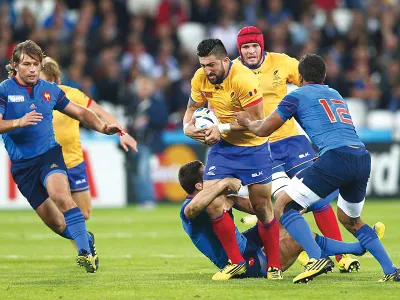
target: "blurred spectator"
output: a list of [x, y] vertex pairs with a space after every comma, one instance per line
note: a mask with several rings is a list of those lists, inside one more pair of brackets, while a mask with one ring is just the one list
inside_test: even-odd
[[191, 4], [191, 9], [190, 20], [193, 22], [197, 22], [203, 24], [209, 24], [214, 23], [218, 20], [217, 13], [217, 8], [211, 0], [193, 0]]
[[150, 163], [152, 154], [161, 152], [164, 146], [162, 142], [161, 133], [167, 123], [168, 117], [168, 110], [164, 100], [156, 95], [154, 83], [151, 78], [142, 75], [137, 78], [134, 85], [134, 90], [132, 90], [132, 85], [125, 96], [124, 96], [128, 115], [130, 119], [127, 128], [129, 133], [135, 138], [138, 143], [138, 152], [132, 155], [131, 159], [135, 160], [136, 166], [136, 171], [130, 174], [132, 184], [135, 188], [136, 199], [143, 208], [152, 208], [155, 203], [155, 196], [151, 174], [151, 167]]

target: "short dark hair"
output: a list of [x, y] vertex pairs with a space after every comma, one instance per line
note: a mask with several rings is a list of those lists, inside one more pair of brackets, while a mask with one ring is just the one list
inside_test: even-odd
[[25, 54], [40, 62], [41, 63], [44, 57], [44, 54], [41, 48], [35, 42], [30, 40], [26, 40], [26, 41], [20, 43], [16, 45], [13, 51], [12, 56], [10, 60], [8, 65], [6, 66], [9, 76], [7, 77], [11, 77], [16, 75], [15, 65], [19, 64], [21, 61], [22, 55]]
[[298, 68], [299, 72], [302, 76], [306, 82], [321, 83], [325, 80], [326, 72], [326, 65], [323, 59], [319, 55], [315, 54], [308, 54], [303, 56], [300, 60]]
[[198, 44], [197, 51], [197, 56], [200, 57], [206, 57], [211, 55], [215, 55], [217, 57], [222, 57], [224, 58], [228, 56], [227, 51], [224, 45], [220, 39], [206, 39], [202, 41]]
[[188, 194], [192, 194], [195, 190], [195, 185], [199, 182], [203, 182], [203, 178], [202, 174], [201, 169], [203, 165], [201, 161], [197, 160], [188, 163], [182, 166], [179, 170], [178, 179], [179, 177], [179, 182], [181, 186]]

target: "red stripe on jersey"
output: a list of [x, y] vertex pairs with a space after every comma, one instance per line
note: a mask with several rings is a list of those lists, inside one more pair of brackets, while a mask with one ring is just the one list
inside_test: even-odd
[[256, 100], [250, 103], [243, 107], [245, 108], [253, 106], [261, 102], [263, 99], [261, 96], [260, 98], [259, 98]]
[[91, 104], [93, 100], [94, 99], [89, 98], [87, 106], [88, 109]]
[[[9, 171], [8, 180], [8, 196], [11, 201], [15, 201], [16, 200], [17, 192], [17, 187], [15, 182], [14, 181], [10, 171]], [[9, 167], [9, 170], [11, 169], [11, 162], [9, 159], [8, 163]]]

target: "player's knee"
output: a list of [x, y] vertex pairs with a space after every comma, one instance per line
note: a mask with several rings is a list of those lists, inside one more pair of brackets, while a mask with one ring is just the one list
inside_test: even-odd
[[76, 207], [76, 204], [74, 203], [70, 194], [61, 192], [57, 192], [55, 193], [54, 193], [50, 196], [53, 201], [62, 212], [70, 209]]
[[286, 204], [283, 209], [283, 213], [286, 213], [291, 210], [300, 211], [304, 209], [303, 207], [296, 202], [292, 200], [290, 202], [286, 203]]
[[92, 210], [91, 208], [81, 208], [81, 210], [85, 220], [87, 221], [88, 220], [91, 218]]
[[210, 218], [214, 218], [218, 217], [223, 213], [224, 209], [224, 200], [223, 202], [221, 198], [217, 198], [206, 207], [206, 211]]

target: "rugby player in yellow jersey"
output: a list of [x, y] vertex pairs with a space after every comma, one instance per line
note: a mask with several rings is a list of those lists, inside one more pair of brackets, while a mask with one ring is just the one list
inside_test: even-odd
[[[252, 26], [242, 27], [237, 36], [238, 48], [240, 55], [234, 62], [243, 64], [253, 71], [259, 79], [264, 101], [264, 112], [267, 116], [276, 109], [281, 100], [287, 93], [287, 84], [292, 83], [299, 86], [298, 77], [298, 66], [299, 62], [295, 59], [285, 54], [269, 52], [264, 51], [264, 38], [262, 32], [256, 27]], [[294, 175], [310, 166], [315, 158], [316, 154], [307, 138], [299, 132], [295, 123], [294, 119], [290, 119], [281, 127], [272, 134], [269, 138], [271, 154], [273, 159], [272, 195], [276, 200], [286, 187], [289, 181]], [[327, 197], [326, 201], [317, 204], [310, 207], [308, 211], [313, 211], [314, 217], [319, 228], [325, 236], [337, 240], [342, 241], [341, 235], [336, 217], [330, 204], [332, 197]], [[350, 272], [354, 269], [359, 269], [359, 261], [346, 255], [337, 255], [336, 258], [339, 263], [339, 268], [341, 272]], [[299, 261], [304, 264], [308, 262], [308, 257], [304, 257]], [[305, 252], [300, 257], [306, 255]]]
[[[68, 178], [72, 194], [72, 198], [81, 210], [86, 220], [90, 219], [92, 208], [90, 190], [86, 168], [86, 164], [83, 157], [83, 153], [80, 140], [79, 121], [78, 121], [58, 112], [54, 111], [53, 116], [53, 123], [56, 140], [61, 145], [64, 158], [68, 171]], [[61, 85], [61, 72], [57, 62], [49, 57], [45, 57], [42, 62], [42, 69], [40, 78], [48, 81], [57, 83], [70, 100], [93, 111], [99, 118], [107, 122], [119, 124], [115, 117], [107, 112], [93, 100], [78, 89], [63, 85]], [[126, 152], [130, 148], [136, 152], [137, 146], [135, 139], [131, 137], [127, 132], [120, 136], [120, 143]]]
[[[201, 66], [194, 75], [191, 82], [191, 94], [183, 121], [185, 134], [194, 139], [212, 146], [209, 153], [204, 173], [204, 187], [208, 188], [227, 177], [240, 179], [243, 185], [247, 185], [249, 190], [249, 197], [258, 220], [258, 230], [268, 258], [267, 273], [267, 279], [282, 279], [282, 274], [279, 253], [279, 228], [273, 213], [271, 200], [270, 187], [272, 172], [272, 161], [269, 151], [268, 139], [257, 137], [244, 128], [234, 123], [235, 119], [233, 113], [246, 110], [255, 121], [264, 117], [263, 100], [257, 77], [246, 67], [238, 63], [234, 64], [228, 57], [223, 43], [218, 39], [205, 39], [197, 46], [197, 54]], [[225, 280], [242, 275], [246, 272], [246, 264], [238, 246], [235, 233], [235, 228], [232, 218], [224, 209], [225, 196], [221, 195], [206, 208], [207, 212], [210, 218], [214, 230], [231, 262], [213, 276], [213, 280]], [[221, 124], [213, 126], [207, 129], [196, 129], [193, 114], [196, 109], [204, 106], [207, 101], [212, 105]]]

